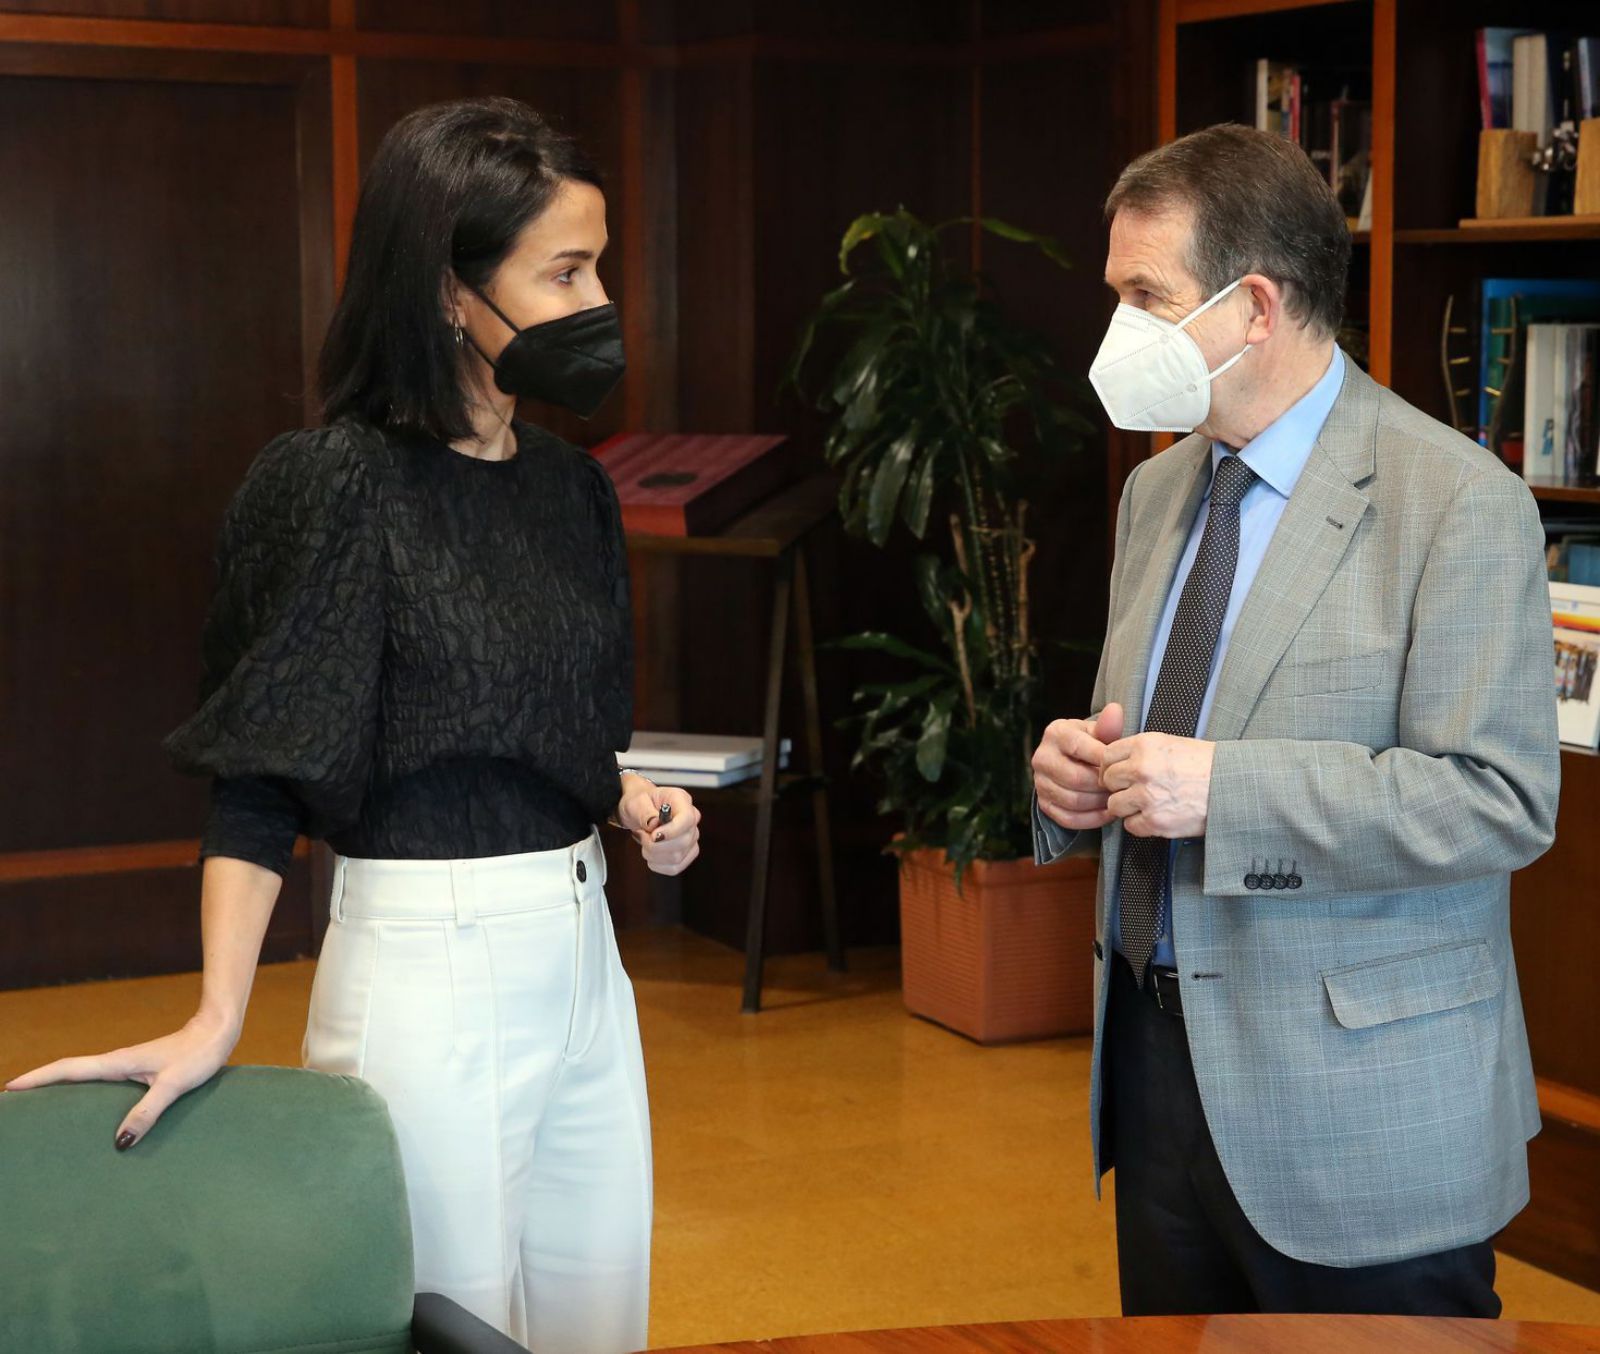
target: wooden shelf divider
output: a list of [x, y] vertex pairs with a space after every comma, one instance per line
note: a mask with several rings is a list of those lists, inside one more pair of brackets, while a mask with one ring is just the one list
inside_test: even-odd
[[1536, 243], [1550, 241], [1600, 241], [1600, 215], [1574, 215], [1545, 217], [1492, 219], [1465, 218], [1457, 227], [1396, 229], [1396, 242], [1412, 244]]

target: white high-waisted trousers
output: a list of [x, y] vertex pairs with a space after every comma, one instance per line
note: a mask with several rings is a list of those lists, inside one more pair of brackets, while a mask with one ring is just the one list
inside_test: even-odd
[[335, 859], [329, 926], [314, 979], [303, 1056], [306, 1067], [363, 1078], [385, 1098], [397, 1131], [413, 1222], [416, 1289], [443, 1293], [540, 1354], [612, 1354], [646, 1347], [652, 1205], [651, 1141], [641, 1047], [632, 988], [619, 959], [604, 893], [605, 861], [597, 833], [564, 849], [462, 860]]

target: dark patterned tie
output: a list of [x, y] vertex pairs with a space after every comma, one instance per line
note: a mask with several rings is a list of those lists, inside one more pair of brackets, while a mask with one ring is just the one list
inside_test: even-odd
[[[1232, 453], [1218, 462], [1212, 482], [1209, 514], [1194, 562], [1184, 583], [1143, 730], [1194, 738], [1217, 643], [1234, 581], [1239, 551], [1241, 501], [1256, 478], [1253, 471]], [[1146, 968], [1163, 928], [1164, 886], [1171, 846], [1166, 838], [1143, 838], [1124, 834], [1120, 866], [1120, 937], [1122, 950], [1142, 987]]]

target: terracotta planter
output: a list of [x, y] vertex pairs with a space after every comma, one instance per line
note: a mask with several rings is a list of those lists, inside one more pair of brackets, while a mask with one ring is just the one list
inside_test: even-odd
[[954, 869], [940, 849], [905, 852], [900, 861], [900, 898], [904, 1003], [911, 1012], [987, 1044], [1092, 1032], [1093, 1023], [1093, 944], [1097, 858], [1076, 856], [1037, 868], [1030, 859], [974, 863], [965, 876], [961, 895], [956, 892]]

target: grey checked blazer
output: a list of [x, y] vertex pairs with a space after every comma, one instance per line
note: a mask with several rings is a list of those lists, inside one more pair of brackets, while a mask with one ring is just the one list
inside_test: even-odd
[[[1238, 1202], [1267, 1243], [1295, 1259], [1345, 1267], [1401, 1260], [1489, 1238], [1528, 1200], [1525, 1144], [1540, 1124], [1509, 933], [1509, 873], [1541, 855], [1553, 839], [1559, 779], [1551, 626], [1540, 519], [1527, 487], [1483, 448], [1414, 409], [1348, 362], [1345, 382], [1285, 511], [1232, 635], [1204, 738], [1217, 741], [1206, 835], [1178, 849], [1172, 910], [1188, 1037], [1208, 1125]], [[1194, 435], [1136, 468], [1119, 507], [1108, 629], [1092, 707], [1123, 703], [1128, 729], [1139, 729], [1152, 638], [1211, 469], [1208, 440]], [[1100, 1133], [1106, 906], [1124, 835], [1117, 822], [1103, 830], [1095, 964], [1097, 1013], [1090, 1098], [1097, 1178], [1114, 1164]], [[1042, 865], [1082, 843], [1034, 805], [1035, 858]], [[1293, 868], [1304, 882], [1295, 892], [1248, 890], [1246, 875]]]

